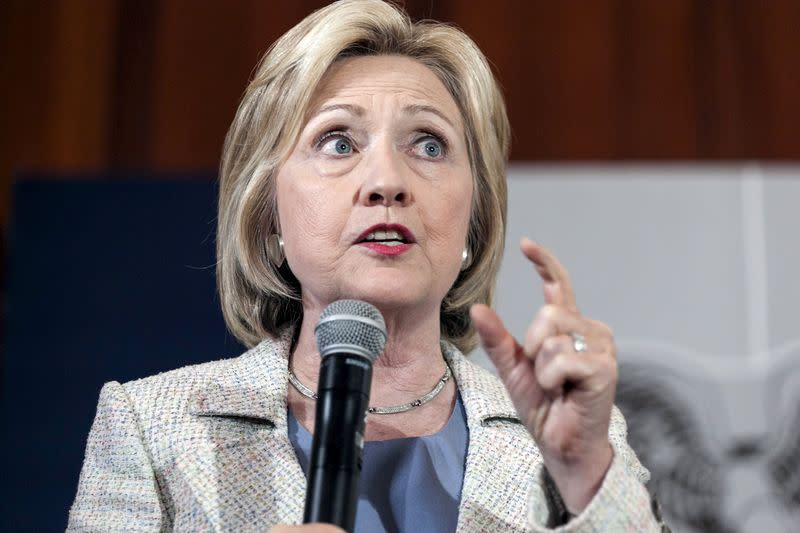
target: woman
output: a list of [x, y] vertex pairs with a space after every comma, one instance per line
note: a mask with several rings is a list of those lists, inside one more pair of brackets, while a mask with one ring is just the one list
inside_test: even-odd
[[[613, 405], [616, 376], [615, 349], [609, 328], [578, 313], [567, 272], [547, 250], [527, 239], [520, 246], [543, 280], [546, 304], [533, 319], [523, 343], [516, 342], [489, 306], [503, 246], [506, 200], [505, 177], [509, 130], [501, 94], [483, 55], [465, 34], [442, 24], [412, 24], [401, 10], [377, 0], [344, 0], [313, 13], [275, 43], [258, 68], [227, 136], [221, 169], [218, 240], [218, 279], [223, 310], [230, 330], [253, 349], [238, 358], [189, 367], [123, 385], [109, 382], [102, 392], [68, 529], [274, 530], [301, 522], [305, 491], [304, 471], [314, 414], [313, 396], [320, 364], [313, 329], [324, 307], [344, 297], [368, 301], [382, 311], [389, 339], [374, 369], [370, 405], [400, 412], [369, 415], [357, 530], [460, 531], [543, 531], [566, 523], [565, 530], [659, 530], [643, 483], [649, 476], [625, 442], [625, 424]], [[498, 370], [502, 383], [463, 357], [475, 345], [476, 333]], [[329, 531], [328, 526], [305, 525], [297, 531]]]

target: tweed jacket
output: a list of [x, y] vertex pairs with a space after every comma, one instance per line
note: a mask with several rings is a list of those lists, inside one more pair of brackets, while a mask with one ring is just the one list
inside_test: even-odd
[[[299, 524], [302, 520], [306, 481], [287, 433], [288, 356], [292, 332], [287, 332], [276, 340], [267, 340], [237, 358], [186, 367], [124, 384], [109, 382], [102, 388], [67, 531], [262, 531], [277, 523]], [[471, 363], [451, 345], [443, 343], [443, 351], [450, 365], [466, 411], [469, 439], [457, 528], [458, 532], [551, 531], [560, 500], [544, 469], [540, 454], [496, 376]], [[557, 531], [662, 531], [651, 510], [649, 496], [643, 484], [649, 476], [626, 443], [626, 425], [615, 407], [609, 434], [615, 456], [598, 493], [585, 510]]]

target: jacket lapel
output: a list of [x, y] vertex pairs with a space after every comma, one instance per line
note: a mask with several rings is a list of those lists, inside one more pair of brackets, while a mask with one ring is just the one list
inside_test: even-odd
[[207, 439], [176, 459], [176, 466], [191, 492], [191, 498], [199, 504], [214, 529], [244, 531], [263, 529], [265, 524], [286, 523], [300, 523], [303, 511], [306, 480], [288, 437], [287, 424], [287, 405], [288, 359], [292, 331], [287, 331], [279, 339], [266, 341], [234, 360], [208, 379], [206, 386], [198, 390], [190, 400], [190, 413], [204, 422], [207, 429]]
[[487, 371], [470, 362], [452, 346], [444, 344], [443, 349], [456, 379], [465, 408], [469, 433], [469, 441], [459, 513], [457, 531], [471, 532], [492, 531], [527, 531], [528, 505], [533, 492], [542, 490], [535, 482], [535, 469], [540, 460], [540, 456], [533, 440], [518, 418], [516, 411], [501, 383]]

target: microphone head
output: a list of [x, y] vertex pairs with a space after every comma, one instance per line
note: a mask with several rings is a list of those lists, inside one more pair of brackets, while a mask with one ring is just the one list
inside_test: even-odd
[[366, 302], [358, 300], [339, 300], [329, 305], [323, 312], [315, 328], [315, 334], [319, 351], [323, 358], [332, 353], [350, 353], [367, 358], [370, 362], [374, 362], [383, 350], [387, 339], [387, 334], [384, 319], [376, 307]]

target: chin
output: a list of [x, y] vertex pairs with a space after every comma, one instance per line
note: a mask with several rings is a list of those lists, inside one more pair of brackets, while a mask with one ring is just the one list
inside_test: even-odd
[[404, 308], [431, 305], [431, 288], [400, 283], [398, 279], [393, 282], [381, 282], [381, 280], [372, 280], [372, 283], [362, 283], [348, 291], [348, 298], [360, 299], [368, 302], [381, 309], [387, 310], [397, 308]]

